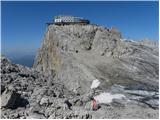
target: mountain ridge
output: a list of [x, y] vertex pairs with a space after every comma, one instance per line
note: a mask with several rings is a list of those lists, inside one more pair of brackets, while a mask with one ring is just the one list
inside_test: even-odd
[[[34, 64], [31, 68], [17, 64], [12, 63], [11, 61], [3, 56], [1, 56], [1, 114], [2, 119], [10, 118], [31, 119], [35, 118], [42, 119], [90, 119], [109, 118], [107, 119], [120, 118], [158, 118], [159, 112], [159, 70], [158, 66], [159, 54], [158, 47], [154, 44], [143, 42], [142, 43], [124, 39], [119, 31], [115, 29], [110, 29], [95, 25], [66, 25], [62, 26], [54, 25], [50, 25], [45, 34], [44, 39], [35, 59]], [[96, 102], [96, 108], [93, 108], [93, 98]]]
[[[87, 87], [91, 82], [92, 80], [97, 78], [105, 80], [104, 82], [109, 81], [109, 83], [105, 83], [111, 85], [114, 80], [124, 83], [129, 80], [132, 84], [132, 79], [136, 83], [142, 81], [149, 85], [149, 86], [153, 84], [152, 80], [156, 81], [155, 82], [154, 88], [159, 88], [156, 86], [158, 78], [158, 49], [154, 49], [139, 42], [123, 41], [121, 40], [123, 39], [121, 34], [118, 30], [114, 29], [108, 29], [101, 26], [93, 25], [63, 25], [65, 26], [50, 25], [45, 35], [45, 37], [34, 64], [34, 68], [38, 70], [44, 71], [52, 74], [51, 71], [57, 73], [55, 78], [63, 81], [69, 88], [78, 89], [83, 86], [76, 84], [84, 84], [85, 81], [86, 87], [82, 90], [88, 91]], [[142, 67], [147, 65], [147, 68]], [[110, 68], [106, 67], [110, 65]], [[118, 75], [116, 78], [116, 74]]]

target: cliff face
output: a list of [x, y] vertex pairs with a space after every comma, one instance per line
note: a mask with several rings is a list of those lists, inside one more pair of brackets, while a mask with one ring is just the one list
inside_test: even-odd
[[[137, 42], [122, 39], [120, 32], [114, 29], [110, 30], [96, 25], [68, 25], [64, 26], [50, 25], [45, 35], [44, 40], [35, 60], [34, 68], [29, 68], [18, 64], [14, 64], [9, 60], [4, 57], [1, 57], [1, 93], [0, 97], [1, 103], [2, 118], [13, 119], [17, 118], [26, 119], [32, 118], [45, 119], [62, 119], [66, 118], [70, 119], [74, 118], [75, 119], [97, 119], [104, 118], [109, 119], [134, 118], [158, 118], [159, 113], [158, 70], [158, 49], [157, 44], [143, 41]], [[91, 97], [94, 97], [100, 107], [94, 112], [91, 105]], [[72, 105], [71, 108], [64, 108], [64, 104], [66, 107], [66, 99]]]
[[76, 92], [84, 93], [90, 89], [91, 84], [94, 79], [98, 79], [101, 83], [99, 87], [102, 89], [109, 89], [114, 84], [118, 84], [126, 86], [133, 89], [158, 90], [158, 48], [151, 47], [138, 42], [134, 42], [123, 40], [120, 33], [115, 29], [107, 29], [103, 27], [95, 25], [63, 25], [65, 26], [50, 25], [47, 30], [41, 47], [35, 59], [34, 68], [45, 73], [55, 76], [54, 79], [62, 82], [69, 89]]

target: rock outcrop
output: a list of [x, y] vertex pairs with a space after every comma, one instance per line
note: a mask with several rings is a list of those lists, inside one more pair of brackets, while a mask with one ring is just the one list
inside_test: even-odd
[[[121, 33], [114, 29], [109, 29], [95, 25], [68, 25], [60, 26], [51, 24], [46, 32], [42, 46], [39, 51], [35, 60], [34, 68], [29, 68], [18, 64], [14, 64], [2, 55], [1, 60], [1, 118], [6, 119], [16, 119], [14, 118], [29, 119], [35, 118], [44, 119], [65, 119], [63, 118], [76, 119], [78, 118], [83, 119], [124, 118], [158, 118], [159, 113], [158, 72], [158, 47], [148, 46], [149, 43], [145, 44], [138, 42], [134, 42], [123, 39]], [[92, 104], [91, 98], [97, 98], [97, 110], [93, 112], [91, 104]], [[71, 108], [66, 107], [65, 101], [69, 101]], [[110, 96], [113, 98], [109, 100], [106, 95]]]
[[5, 94], [4, 92], [1, 98], [1, 107], [4, 107], [13, 109], [17, 107], [20, 101], [20, 96], [22, 96], [18, 93], [14, 92], [7, 92], [6, 90]]
[[[32, 114], [33, 115], [36, 114], [38, 119], [41, 115], [42, 116], [41, 113], [36, 113], [36, 110], [40, 112], [39, 108], [45, 111], [47, 105], [49, 108], [54, 102], [54, 104], [61, 99], [63, 100], [66, 97], [74, 96], [73, 92], [68, 91], [64, 86], [63, 84], [54, 82], [53, 81], [51, 77], [43, 75], [43, 74], [31, 68], [26, 67], [16, 64], [11, 63], [11, 61], [6, 58], [2, 56], [1, 59], [1, 86], [3, 86], [1, 90], [2, 91], [3, 91], [1, 95], [1, 117], [4, 118], [30, 118]], [[62, 103], [61, 107], [62, 105], [63, 107], [63, 101]], [[56, 106], [53, 107], [56, 109]], [[46, 116], [42, 117], [46, 118]], [[58, 104], [57, 107], [59, 107]]]
[[145, 90], [158, 91], [158, 64], [158, 47], [154, 48], [143, 44], [139, 42], [135, 42], [123, 40], [121, 33], [114, 29], [108, 29], [100, 26], [94, 25], [63, 25], [65, 26], [50, 25], [47, 30], [41, 47], [38, 53], [34, 64], [34, 68], [45, 73], [53, 75], [58, 80], [64, 83], [67, 88], [73, 91], [83, 94], [89, 90], [89, 87], [94, 79], [100, 80], [102, 84], [99, 86], [103, 89], [109, 89], [114, 84], [118, 84], [123, 85], [136, 90], [139, 89]]

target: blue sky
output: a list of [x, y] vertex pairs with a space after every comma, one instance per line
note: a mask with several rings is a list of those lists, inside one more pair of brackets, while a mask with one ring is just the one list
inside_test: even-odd
[[119, 29], [122, 33], [123, 37], [133, 39], [139, 40], [140, 39], [147, 38], [158, 41], [158, 11], [158, 2], [152, 1], [131, 2], [127, 1], [123, 2], [114, 2], [104, 1], [100, 2], [96, 1], [92, 2], [83, 1], [79, 2], [66, 2], [62, 1], [56, 2], [57, 1], [43, 2], [32, 2], [34, 1], [26, 2], [23, 1], [19, 2], [13, 2], [2, 2], [2, 12], [2, 32], [2, 53], [8, 56], [17, 55], [34, 54], [41, 45], [44, 35], [46, 28], [45, 22], [50, 22], [55, 15], [64, 14], [77, 16], [82, 17], [88, 19], [93, 23], [104, 26], [109, 28], [113, 26]]

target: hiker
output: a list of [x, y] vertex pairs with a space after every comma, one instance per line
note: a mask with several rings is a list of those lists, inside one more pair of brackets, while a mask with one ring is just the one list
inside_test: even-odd
[[73, 110], [71, 108], [72, 104], [68, 101], [70, 100], [65, 100], [64, 103], [64, 109], [69, 108], [67, 109]]
[[92, 96], [91, 101], [92, 99], [91, 104], [92, 110], [97, 110], [98, 106], [97, 107], [97, 102]]

